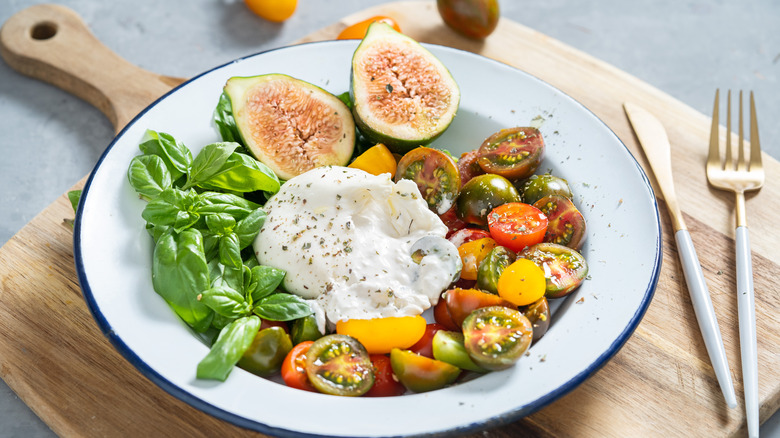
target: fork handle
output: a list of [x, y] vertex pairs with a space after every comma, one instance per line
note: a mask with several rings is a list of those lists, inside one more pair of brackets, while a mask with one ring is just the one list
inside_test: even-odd
[[701, 333], [712, 365], [727, 405], [731, 408], [736, 407], [736, 397], [721, 335], [711, 299], [694, 246], [689, 233], [686, 229], [680, 229], [675, 234], [675, 238], [686, 281], [687, 286]]
[[759, 430], [758, 405], [758, 381], [757, 356], [756, 323], [752, 266], [748, 227], [739, 225], [736, 229], [736, 244], [738, 313], [743, 384], [748, 431], [750, 437], [757, 437]]

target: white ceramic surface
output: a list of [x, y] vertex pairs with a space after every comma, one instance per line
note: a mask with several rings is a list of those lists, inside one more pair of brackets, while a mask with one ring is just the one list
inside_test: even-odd
[[477, 430], [513, 421], [537, 410], [569, 392], [604, 365], [617, 352], [638, 325], [652, 297], [661, 266], [660, 222], [654, 195], [645, 174], [619, 139], [587, 109], [551, 86], [514, 68], [470, 53], [437, 46], [427, 46], [448, 67], [461, 88], [462, 100], [455, 122], [433, 145], [450, 150], [455, 156], [479, 146], [483, 139], [502, 128], [539, 123], [548, 148], [541, 170], [567, 178], [588, 224], [587, 240], [583, 250], [591, 271], [583, 286], [558, 304], [550, 330], [515, 367], [438, 391], [390, 398], [343, 398], [295, 390], [236, 368], [225, 383], [195, 380], [195, 369], [209, 349], [181, 322], [151, 287], [152, 240], [145, 231], [141, 213], [144, 205], [127, 182], [126, 171], [131, 158], [139, 153], [137, 146], [146, 128], [170, 133], [195, 152], [219, 137], [210, 119], [227, 77], [281, 72], [310, 82], [338, 95], [348, 89], [350, 62], [356, 41], [331, 41], [283, 48], [240, 59], [200, 75], [152, 104], [122, 131], [104, 153], [88, 181], [77, 216], [74, 245], [78, 275], [87, 302], [97, 322], [115, 347], [141, 372], [171, 394], [214, 416], [267, 434], [285, 436], [377, 436], [426, 435]]

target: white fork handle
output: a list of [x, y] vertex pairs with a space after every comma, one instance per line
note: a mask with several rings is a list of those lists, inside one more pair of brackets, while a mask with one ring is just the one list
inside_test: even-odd
[[712, 303], [694, 246], [687, 230], [682, 229], [675, 232], [675, 238], [686, 281], [687, 286], [701, 333], [712, 365], [727, 405], [731, 408], [736, 407], [736, 397], [721, 335]]
[[751, 255], [748, 229], [744, 226], [736, 227], [736, 248], [738, 307], [738, 312], [743, 384], [748, 431], [750, 437], [758, 437], [759, 431], [758, 404], [758, 382], [756, 324], [753, 281]]

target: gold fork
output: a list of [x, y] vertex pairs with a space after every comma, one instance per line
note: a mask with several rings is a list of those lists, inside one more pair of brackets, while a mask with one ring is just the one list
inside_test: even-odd
[[748, 431], [750, 437], [757, 437], [759, 431], [757, 357], [754, 296], [751, 256], [745, 209], [745, 192], [760, 189], [764, 183], [765, 175], [762, 164], [754, 97], [750, 92], [750, 155], [746, 158], [744, 150], [743, 117], [743, 105], [742, 92], [739, 93], [739, 124], [736, 162], [732, 157], [731, 102], [731, 91], [727, 96], [727, 134], [724, 160], [720, 158], [719, 131], [719, 89], [715, 96], [708, 160], [706, 164], [707, 177], [710, 184], [719, 189], [731, 191], [736, 194], [736, 251], [737, 273], [738, 311], [743, 384]]

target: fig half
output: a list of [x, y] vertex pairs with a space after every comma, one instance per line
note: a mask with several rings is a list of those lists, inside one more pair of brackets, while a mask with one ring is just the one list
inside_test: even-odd
[[366, 35], [354, 53], [352, 60], [350, 95], [353, 103], [353, 115], [361, 134], [374, 143], [383, 143], [395, 153], [403, 154], [416, 147], [430, 143], [444, 132], [450, 125], [457, 111], [460, 99], [459, 88], [449, 71], [435, 56], [413, 39], [398, 32], [385, 23], [375, 22], [369, 26]]
[[345, 166], [353, 153], [356, 132], [354, 122], [349, 109], [338, 97], [310, 83], [282, 74], [268, 74], [254, 77], [231, 77], [226, 83], [224, 91], [230, 101], [235, 122], [245, 146], [255, 157], [273, 170], [279, 178], [286, 180], [317, 167], [329, 165]]

